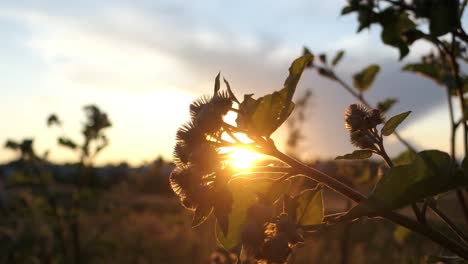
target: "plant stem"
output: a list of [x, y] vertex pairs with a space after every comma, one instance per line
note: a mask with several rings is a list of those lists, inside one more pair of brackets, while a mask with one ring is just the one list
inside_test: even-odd
[[[447, 92], [447, 98], [449, 110], [449, 114], [451, 126], [450, 147], [450, 151], [452, 159], [455, 161], [456, 159], [456, 152], [455, 148], [456, 140], [456, 131], [457, 125], [454, 120], [453, 107], [449, 88], [448, 86], [446, 90]], [[468, 207], [465, 200], [463, 192], [461, 189], [457, 189], [456, 192], [457, 198], [464, 215], [465, 221], [467, 224], [468, 222]]]
[[[384, 147], [383, 140], [382, 136], [378, 138], [380, 139], [378, 143], [380, 149], [379, 153], [380, 155], [385, 161], [389, 167], [394, 167], [394, 165], [392, 161], [388, 155]], [[425, 223], [424, 217], [421, 212], [419, 208], [416, 203], [412, 203], [411, 206], [414, 213], [419, 223]]]
[[[267, 154], [280, 160], [281, 160], [297, 170], [298, 173], [305, 175], [316, 181], [324, 184], [331, 189], [358, 203], [366, 199], [366, 197], [357, 191], [351, 188], [342, 182], [320, 171], [306, 165], [290, 157], [276, 149], [273, 145], [265, 154]], [[419, 233], [463, 258], [468, 259], [468, 250], [455, 241], [447, 237], [441, 233], [427, 225], [423, 225], [412, 219], [394, 212], [386, 212], [379, 215], [395, 223], [403, 226], [418, 233]]]
[[468, 245], [468, 237], [464, 234], [465, 233], [461, 230], [452, 222], [450, 218], [449, 218], [433, 204], [429, 204], [428, 206], [436, 215], [442, 219], [463, 242], [467, 245]]
[[458, 97], [461, 110], [462, 122], [463, 128], [464, 150], [465, 156], [467, 156], [468, 154], [468, 132], [467, 117], [465, 114], [465, 110], [466, 108], [464, 99], [463, 94], [463, 83], [461, 79], [459, 70], [459, 66], [454, 54], [455, 42], [455, 33], [452, 33], [452, 48], [449, 52], [448, 54], [450, 58], [452, 72], [455, 78], [456, 83], [457, 95]]

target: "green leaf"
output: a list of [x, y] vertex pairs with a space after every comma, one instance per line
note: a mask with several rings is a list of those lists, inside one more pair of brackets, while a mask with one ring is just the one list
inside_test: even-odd
[[411, 112], [412, 111], [406, 111], [408, 112], [401, 113], [392, 117], [386, 122], [381, 131], [382, 135], [387, 136], [391, 135], [400, 124], [408, 117]]
[[443, 1], [432, 1], [432, 6], [430, 10], [429, 21], [430, 21], [429, 28], [431, 35], [435, 37], [441, 36], [454, 30], [459, 26], [458, 5], [458, 0], [445, 0]]
[[58, 143], [63, 146], [66, 147], [67, 147], [74, 150], [75, 149], [77, 148], [77, 144], [72, 140], [68, 138], [62, 137], [61, 136], [58, 140]]
[[396, 166], [409, 164], [413, 162], [416, 158], [417, 157], [417, 153], [416, 153], [410, 149], [407, 150], [401, 153], [396, 157], [392, 159], [393, 164]]
[[413, 72], [421, 75], [434, 81], [439, 84], [443, 84], [442, 75], [442, 69], [436, 65], [431, 63], [417, 63], [413, 64], [408, 64], [403, 67], [402, 70], [407, 71]]
[[370, 195], [368, 199], [362, 202], [350, 210], [344, 219], [353, 219], [365, 215], [374, 214], [372, 213], [394, 210], [416, 202], [425, 198], [439, 194], [450, 190], [468, 185], [468, 177], [462, 173], [457, 164], [447, 153], [436, 150], [429, 150], [421, 152], [417, 155], [412, 163], [398, 166], [390, 168], [376, 185], [374, 192]]
[[341, 50], [339, 51], [338, 51], [334, 58], [333, 57], [332, 64], [334, 66], [336, 66], [340, 61], [343, 57], [345, 53], [345, 51]]
[[377, 110], [378, 108], [381, 112], [385, 113], [389, 111], [396, 102], [397, 104], [397, 99], [393, 98], [389, 98], [382, 101], [377, 104]]
[[371, 152], [373, 151], [369, 150], [363, 149], [365, 150], [356, 150], [351, 153], [336, 157], [335, 160], [345, 159], [348, 160], [354, 160], [367, 159], [371, 157], [373, 153]]
[[303, 55], [307, 55], [312, 57], [308, 64], [307, 63], [306, 67], [312, 67], [313, 65], [314, 58], [314, 54], [306, 47], [303, 47]]
[[200, 225], [204, 222], [205, 222], [208, 217], [209, 217], [211, 213], [213, 208], [211, 206], [206, 208], [202, 207], [197, 207], [197, 208], [194, 213], [192, 221], [192, 228]]
[[376, 76], [380, 70], [379, 66], [375, 64], [372, 64], [353, 76], [354, 83], [355, 89], [356, 87], [359, 91], [363, 92], [369, 89], [369, 88], [372, 84]]
[[382, 27], [381, 40], [386, 44], [398, 48], [400, 52], [400, 59], [404, 58], [409, 52], [409, 49], [406, 41], [404, 37], [403, 38], [405, 32], [415, 29], [416, 26], [414, 22], [409, 18], [409, 14], [406, 12], [398, 12], [391, 7], [389, 7], [379, 14], [379, 21]]
[[259, 194], [263, 195], [267, 195], [271, 188], [274, 181], [270, 179], [252, 179], [237, 177], [231, 180], [228, 184], [228, 188], [232, 194], [233, 198], [232, 207], [228, 217], [228, 226], [226, 235], [217, 223], [216, 227], [216, 233], [218, 242], [223, 245], [226, 249], [231, 250], [240, 244], [240, 231], [246, 220], [248, 208], [256, 202]]
[[353, 7], [349, 6], [344, 6], [346, 7], [343, 7], [341, 11], [341, 15], [345, 15], [350, 13], [354, 11]]
[[289, 75], [286, 80], [282, 89], [271, 94], [262, 97], [256, 100], [252, 98], [252, 95], [245, 95], [244, 100], [239, 106], [239, 114], [236, 120], [236, 122], [239, 128], [248, 130], [250, 132], [262, 136], [269, 136], [287, 119], [294, 109], [294, 104], [292, 100], [297, 85], [304, 69], [312, 61], [312, 55], [307, 54], [300, 57], [293, 62], [289, 69]]
[[411, 230], [399, 225], [397, 225], [394, 230], [393, 235], [394, 240], [399, 243], [402, 244], [408, 237], [411, 233]]
[[323, 223], [324, 210], [322, 192], [322, 188], [318, 188], [316, 189], [311, 189], [303, 191], [299, 195], [294, 198], [297, 202], [296, 215], [296, 223], [299, 225], [315, 225]]

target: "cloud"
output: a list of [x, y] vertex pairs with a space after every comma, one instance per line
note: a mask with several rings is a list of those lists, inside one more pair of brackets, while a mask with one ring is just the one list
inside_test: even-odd
[[[397, 50], [379, 43], [380, 29], [355, 35], [355, 18], [336, 19], [340, 5], [322, 2], [311, 4], [299, 0], [285, 5], [273, 6], [271, 11], [257, 12], [271, 3], [266, 1], [255, 3], [248, 9], [228, 5], [221, 10], [216, 1], [202, 4], [158, 3], [141, 2], [131, 5], [127, 2], [107, 2], [96, 5], [93, 1], [67, 8], [53, 1], [46, 7], [9, 7], [0, 11], [0, 17], [5, 17], [26, 25], [30, 32], [28, 45], [44, 62], [43, 74], [46, 87], [61, 87], [67, 91], [56, 95], [67, 100], [92, 98], [105, 103], [111, 114], [115, 110], [118, 118], [114, 134], [117, 142], [130, 138], [137, 138], [137, 144], [121, 143], [115, 147], [112, 159], [131, 151], [136, 158], [148, 158], [157, 154], [148, 149], [139, 154], [138, 148], [149, 145], [144, 142], [154, 142], [155, 149], [169, 156], [173, 143], [166, 140], [181, 122], [182, 116], [169, 121], [167, 113], [185, 111], [190, 98], [212, 90], [214, 76], [221, 70], [238, 94], [253, 93], [258, 96], [280, 88], [286, 76], [289, 63], [300, 54], [304, 43], [314, 50], [331, 52], [343, 48], [347, 50], [347, 54], [337, 71], [349, 82], [351, 75], [372, 62], [383, 66], [373, 89], [368, 93], [369, 101], [376, 102], [382, 98], [395, 97], [401, 99], [393, 112], [413, 110], [412, 120], [416, 120], [436, 106], [443, 103], [443, 91], [428, 81], [400, 71], [402, 64], [397, 62]], [[343, 110], [349, 103], [357, 102], [335, 84], [307, 71], [301, 81], [298, 94], [311, 87], [314, 92], [306, 135], [308, 139], [307, 149], [314, 156], [334, 156], [351, 149], [342, 120]], [[168, 105], [152, 112], [152, 124], [148, 124], [146, 116], [153, 105], [163, 101]], [[140, 125], [148, 127], [143, 135], [137, 131], [131, 131], [124, 126], [127, 122], [133, 127]], [[412, 49], [413, 54], [424, 52], [429, 47], [419, 44]], [[174, 100], [174, 94], [181, 96], [182, 100]], [[129, 99], [134, 102], [122, 109]], [[411, 55], [406, 61], [414, 60], [416, 55]], [[165, 124], [161, 129], [154, 124]], [[175, 91], [168, 95], [167, 90]]]

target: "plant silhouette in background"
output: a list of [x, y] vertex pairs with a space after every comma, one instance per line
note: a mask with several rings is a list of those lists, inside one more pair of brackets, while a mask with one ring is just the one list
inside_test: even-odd
[[[396, 234], [409, 230], [418, 233], [446, 250], [445, 254], [428, 256], [427, 261], [455, 261], [459, 258], [468, 259], [468, 241], [465, 228], [445, 214], [439, 203], [441, 194], [455, 192], [461, 209], [467, 211], [464, 193], [468, 180], [466, 100], [465, 96], [467, 79], [459, 64], [466, 61], [466, 47], [468, 38], [460, 22], [467, 1], [433, 1], [351, 0], [343, 10], [343, 14], [357, 12], [360, 31], [375, 24], [382, 27], [382, 41], [386, 44], [398, 48], [402, 60], [409, 52], [409, 47], [417, 40], [431, 43], [439, 55], [431, 54], [422, 58], [421, 63], [407, 64], [402, 70], [415, 72], [430, 78], [446, 88], [451, 120], [451, 155], [436, 149], [419, 151], [396, 132], [397, 127], [410, 115], [411, 111], [385, 117], [396, 102], [397, 98], [388, 98], [372, 106], [364, 96], [371, 87], [380, 70], [380, 66], [373, 64], [353, 75], [353, 86], [347, 83], [336, 74], [335, 69], [344, 56], [344, 51], [339, 51], [330, 62], [325, 54], [314, 55], [308, 48], [304, 49], [304, 55], [294, 61], [289, 69], [289, 75], [280, 91], [255, 99], [252, 94], [245, 95], [241, 102], [237, 99], [226, 81], [225, 104], [213, 103], [220, 92], [219, 75], [215, 81], [214, 95], [191, 104], [192, 120], [178, 131], [175, 159], [182, 160], [171, 176], [172, 187], [185, 206], [195, 211], [192, 225], [196, 226], [209, 217], [214, 207], [217, 240], [227, 249], [239, 253], [240, 263], [283, 263], [290, 259], [297, 246], [320, 230], [361, 218], [385, 218], [402, 227]], [[342, 179], [332, 177], [289, 156], [278, 149], [270, 136], [290, 115], [295, 107], [292, 100], [299, 79], [306, 68], [314, 69], [322, 76], [336, 82], [360, 102], [347, 107], [345, 111], [345, 126], [349, 133], [350, 141], [358, 150], [335, 158], [349, 160], [365, 160], [375, 155], [381, 158], [385, 166], [372, 191], [366, 196]], [[241, 171], [233, 171], [224, 149], [244, 148], [263, 154], [282, 162], [282, 166], [277, 163], [264, 167], [254, 167]], [[324, 188], [340, 194], [357, 204], [348, 210], [330, 215], [323, 215], [327, 204], [322, 195]], [[394, 134], [409, 150], [393, 160], [385, 150], [385, 139]], [[462, 127], [465, 157], [460, 164], [455, 157], [455, 131]], [[317, 184], [314, 189], [305, 184], [299, 195], [290, 193], [290, 183], [302, 178]], [[427, 218], [428, 208], [451, 229], [450, 233], [440, 232], [438, 226]], [[236, 125], [225, 123], [221, 117], [229, 111], [236, 112]], [[452, 95], [458, 99], [460, 120], [454, 120]], [[196, 197], [206, 205], [199, 208], [200, 203], [188, 203], [187, 197]], [[414, 217], [398, 210], [405, 207], [411, 208]], [[206, 167], [217, 163], [218, 173]], [[201, 128], [199, 124], [211, 124], [210, 130]], [[246, 135], [248, 140], [241, 140], [240, 134]], [[188, 173], [198, 167], [197, 174]], [[428, 30], [423, 26], [427, 20], [429, 24]], [[196, 108], [202, 115], [192, 113]]]
[[[54, 262], [73, 263], [85, 263], [81, 236], [80, 221], [82, 213], [96, 212], [97, 204], [94, 200], [98, 194], [94, 182], [93, 161], [97, 154], [109, 144], [104, 132], [111, 124], [106, 114], [96, 106], [90, 105], [85, 107], [86, 121], [83, 125], [83, 143], [79, 144], [64, 135], [58, 138], [58, 143], [62, 146], [77, 151], [79, 163], [69, 168], [71, 173], [62, 178], [53, 177], [50, 164], [44, 157], [39, 157], [33, 147], [33, 139], [26, 139], [19, 143], [11, 140], [6, 141], [5, 147], [18, 152], [19, 160], [12, 164], [16, 169], [16, 174], [6, 179], [5, 189], [8, 199], [2, 201], [2, 216], [1, 229], [6, 239], [2, 239], [1, 248], [2, 252], [1, 263], [26, 263], [31, 262], [50, 263]], [[54, 114], [47, 119], [47, 126], [62, 126], [61, 120]]]
[[[79, 151], [80, 161], [84, 166], [91, 165], [94, 159], [98, 153], [108, 146], [108, 139], [105, 133], [104, 129], [111, 127], [111, 123], [106, 113], [102, 112], [96, 105], [88, 105], [83, 108], [86, 116], [86, 120], [82, 129], [83, 141], [80, 145], [74, 140], [65, 135], [60, 136], [58, 139], [58, 143], [62, 146], [70, 149], [74, 151]], [[56, 114], [51, 114], [47, 120], [47, 124], [49, 127], [55, 125], [61, 127], [62, 123]]]

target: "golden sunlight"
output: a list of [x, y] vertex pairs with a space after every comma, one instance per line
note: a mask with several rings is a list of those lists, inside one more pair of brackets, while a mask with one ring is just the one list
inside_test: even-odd
[[260, 159], [261, 155], [257, 153], [250, 151], [246, 149], [238, 149], [233, 151], [229, 154], [232, 166], [234, 170], [241, 170], [246, 169], [254, 165], [254, 163]]
[[[252, 166], [258, 161], [264, 158], [264, 156], [246, 148], [238, 147], [227, 147], [221, 152], [228, 153], [229, 158], [229, 162], [234, 170], [243, 170], [247, 169]], [[233, 143], [237, 141], [246, 144], [254, 142], [245, 134], [241, 133], [234, 133], [230, 135], [223, 132], [222, 139]], [[231, 111], [223, 118], [225, 122], [234, 126], [237, 125], [235, 121], [237, 117], [237, 113]], [[234, 140], [233, 135], [235, 138]]]

